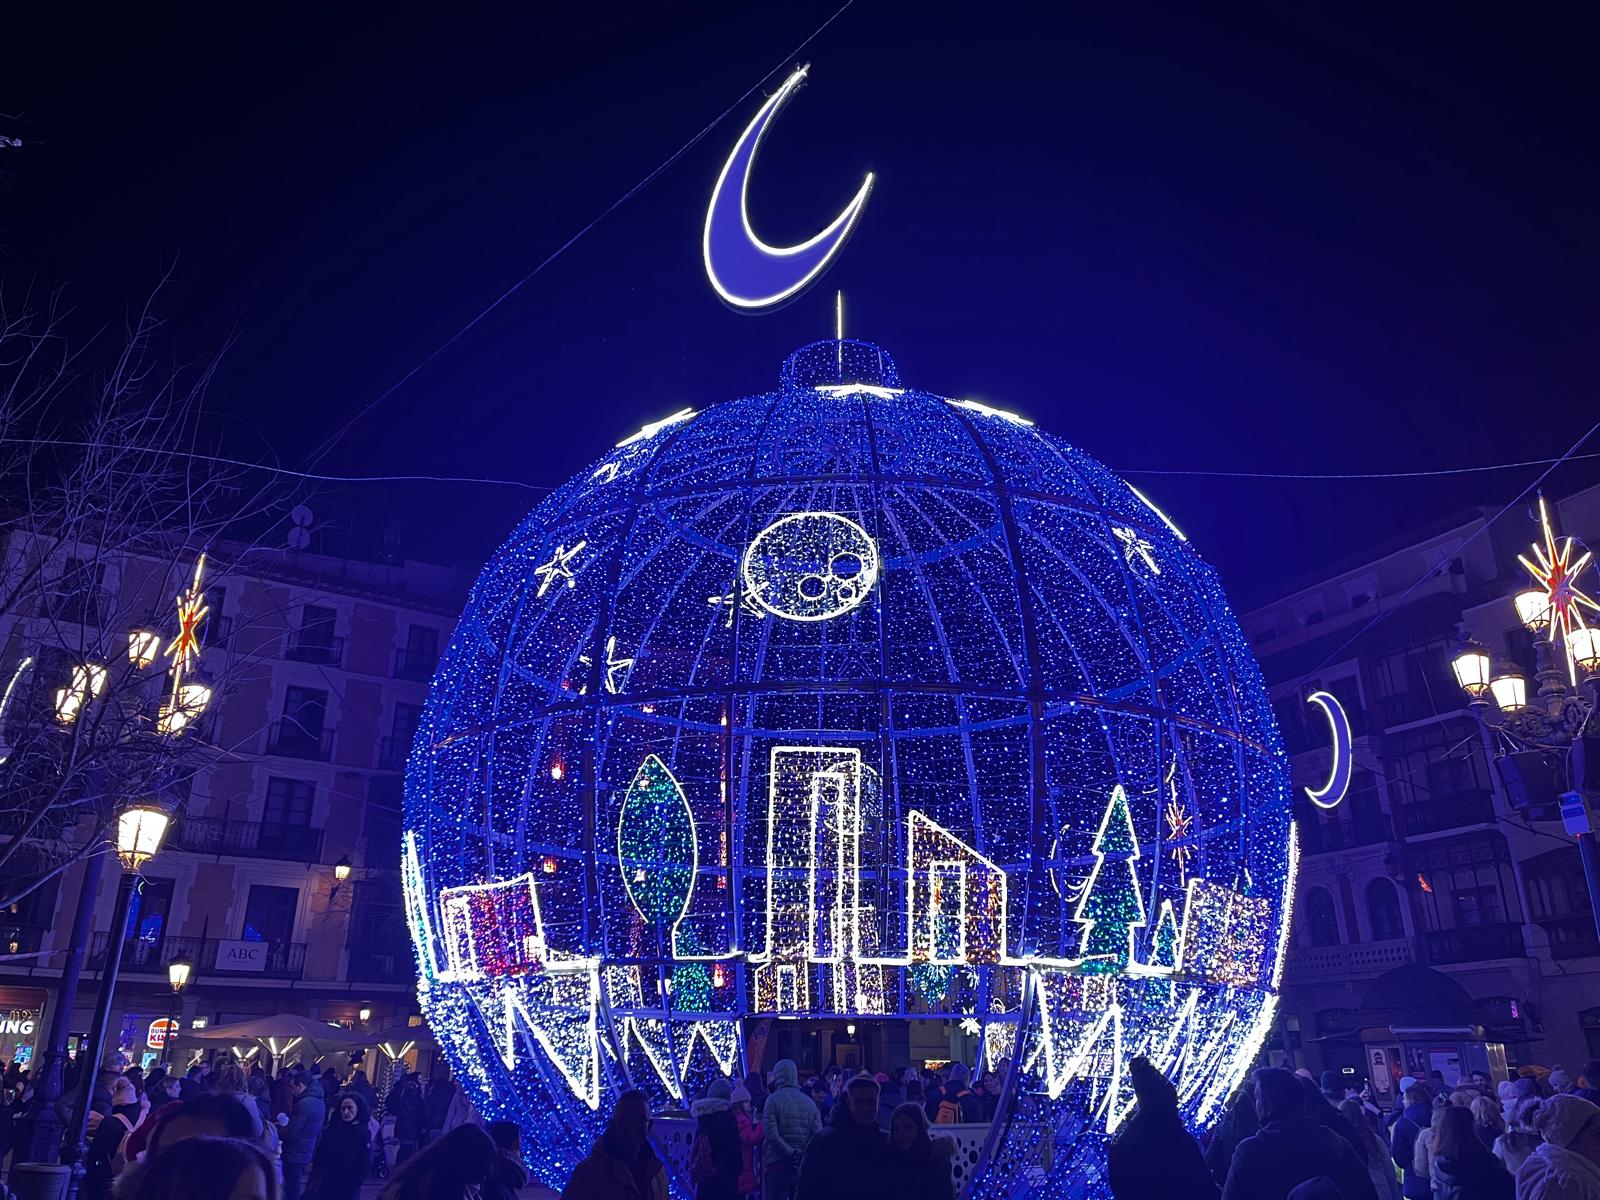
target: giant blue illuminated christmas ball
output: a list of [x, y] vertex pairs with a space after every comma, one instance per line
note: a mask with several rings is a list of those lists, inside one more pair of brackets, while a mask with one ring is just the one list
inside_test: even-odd
[[1273, 1020], [1295, 861], [1287, 764], [1259, 672], [1213, 572], [1155, 505], [1086, 454], [1010, 412], [909, 387], [886, 351], [859, 341], [824, 341], [792, 354], [774, 391], [672, 414], [624, 439], [538, 506], [483, 569], [436, 677], [407, 773], [403, 876], [425, 1014], [456, 1073], [482, 1112], [519, 1121], [539, 1176], [558, 1185], [590, 1147], [620, 1089], [643, 1088], [659, 1113], [655, 1137], [680, 1194], [688, 1194], [686, 1123], [671, 1118], [718, 1076], [771, 1067], [781, 1021], [866, 1024], [900, 1047], [910, 1020], [949, 1020], [967, 1061], [1003, 1089], [994, 1126], [955, 1126], [958, 1182], [973, 1196], [1102, 1194], [1106, 1144], [1133, 1107], [1127, 1063], [1142, 1054], [1173, 1078], [1190, 1125], [1210, 1123], [1254, 1061]]

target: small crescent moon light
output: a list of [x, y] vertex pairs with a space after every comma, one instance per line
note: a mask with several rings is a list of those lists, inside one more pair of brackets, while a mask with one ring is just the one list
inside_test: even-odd
[[874, 183], [874, 176], [869, 172], [855, 196], [827, 227], [805, 243], [785, 247], [769, 246], [758, 237], [749, 223], [747, 200], [748, 184], [756, 153], [770, 123], [803, 82], [809, 69], [803, 66], [790, 75], [777, 92], [767, 100], [736, 143], [717, 180], [708, 206], [703, 237], [703, 255], [708, 278], [720, 298], [733, 309], [751, 311], [772, 307], [796, 296], [825, 270], [851, 234]]
[[1332, 739], [1332, 766], [1329, 781], [1320, 788], [1305, 788], [1307, 795], [1314, 804], [1325, 809], [1332, 809], [1338, 806], [1347, 793], [1351, 779], [1353, 745], [1350, 725], [1346, 714], [1337, 698], [1327, 691], [1317, 691], [1307, 696], [1307, 703], [1321, 708], [1329, 722]]

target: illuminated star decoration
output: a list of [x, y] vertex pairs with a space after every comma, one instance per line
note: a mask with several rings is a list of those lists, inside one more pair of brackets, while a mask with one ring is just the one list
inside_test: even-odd
[[[617, 658], [615, 654], [617, 638], [613, 635], [608, 638], [606, 644], [606, 670], [603, 687], [608, 694], [618, 694], [626, 684], [627, 676], [634, 664], [634, 658]], [[580, 655], [577, 662], [589, 667], [591, 661], [589, 655]], [[579, 695], [586, 694], [587, 684], [579, 689]]]
[[963, 1033], [975, 1036], [979, 1034], [981, 1029], [980, 1021], [972, 1017], [966, 1017], [961, 1020], [959, 1024], [960, 1029]]
[[1140, 561], [1152, 575], [1160, 575], [1160, 570], [1153, 553], [1154, 545], [1141, 537], [1132, 528], [1124, 526], [1113, 526], [1112, 531], [1123, 544], [1124, 557], [1130, 566], [1137, 566]]
[[1187, 884], [1187, 867], [1194, 849], [1183, 842], [1189, 833], [1193, 820], [1192, 814], [1186, 812], [1177, 794], [1176, 786], [1170, 773], [1168, 778], [1171, 788], [1169, 799], [1164, 811], [1164, 818], [1167, 825], [1167, 839], [1170, 848], [1169, 852], [1180, 873], [1180, 883]]
[[1547, 596], [1548, 640], [1554, 644], [1559, 636], [1567, 662], [1570, 680], [1576, 684], [1576, 670], [1568, 638], [1572, 630], [1587, 627], [1581, 611], [1584, 605], [1594, 612], [1600, 612], [1600, 605], [1577, 586], [1577, 577], [1593, 557], [1587, 549], [1573, 561], [1574, 540], [1569, 537], [1556, 540], [1545, 501], [1542, 494], [1539, 498], [1539, 513], [1544, 545], [1534, 543], [1531, 549], [1535, 562], [1520, 554], [1518, 559]]
[[178, 632], [165, 651], [172, 662], [172, 697], [175, 706], [183, 676], [198, 657], [200, 650], [200, 627], [209, 611], [201, 591], [201, 584], [205, 563], [205, 556], [203, 552], [197, 561], [193, 580], [188, 590], [176, 597]]
[[569, 549], [562, 545], [558, 545], [550, 561], [537, 567], [534, 573], [541, 581], [536, 593], [536, 598], [542, 598], [556, 579], [565, 578], [568, 588], [575, 587], [575, 576], [571, 566], [572, 559], [587, 545], [586, 540], [581, 540]]
[[726, 625], [730, 628], [733, 624], [735, 606], [742, 606], [746, 613], [757, 618], [765, 617], [766, 612], [749, 591], [741, 592], [737, 587], [726, 594], [707, 596], [707, 604], [713, 607], [726, 606], [728, 610]]

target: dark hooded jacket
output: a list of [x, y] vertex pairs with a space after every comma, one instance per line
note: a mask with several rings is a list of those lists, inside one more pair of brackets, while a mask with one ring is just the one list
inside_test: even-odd
[[906, 1150], [897, 1149], [891, 1138], [887, 1152], [887, 1177], [891, 1182], [893, 1195], [901, 1200], [953, 1200], [954, 1190], [952, 1163], [954, 1144], [949, 1137], [930, 1138], [927, 1134], [920, 1134]]
[[1235, 1151], [1223, 1192], [1223, 1200], [1283, 1200], [1300, 1184], [1324, 1176], [1333, 1181], [1346, 1200], [1378, 1200], [1366, 1168], [1346, 1140], [1310, 1116], [1298, 1115], [1266, 1122], [1258, 1133], [1242, 1141]]
[[[318, 1141], [313, 1161], [315, 1175], [320, 1181], [316, 1193], [317, 1200], [357, 1200], [371, 1163], [370, 1112], [364, 1097], [356, 1093], [347, 1092], [335, 1101], [332, 1119]], [[354, 1101], [358, 1108], [355, 1122], [345, 1122], [340, 1114], [341, 1103], [345, 1098]]]
[[516, 1200], [521, 1190], [528, 1186], [529, 1176], [527, 1169], [519, 1159], [505, 1150], [501, 1150], [497, 1155], [488, 1177], [480, 1186], [480, 1200]]
[[1516, 1188], [1513, 1179], [1502, 1163], [1490, 1151], [1477, 1154], [1434, 1158], [1430, 1178], [1434, 1200], [1513, 1200]]
[[1135, 1059], [1130, 1074], [1139, 1103], [1121, 1129], [1107, 1151], [1110, 1187], [1117, 1200], [1165, 1200], [1177, 1196], [1189, 1200], [1216, 1200], [1219, 1191], [1199, 1147], [1179, 1116], [1177, 1096], [1170, 1082], [1143, 1059]]
[[698, 1144], [701, 1138], [705, 1138], [711, 1169], [710, 1174], [694, 1182], [696, 1200], [738, 1200], [738, 1178], [743, 1170], [743, 1150], [735, 1117], [728, 1099], [708, 1097], [692, 1103], [691, 1114], [696, 1120], [695, 1147], [692, 1151], [691, 1162], [699, 1153]]
[[394, 1137], [397, 1143], [417, 1143], [423, 1130], [423, 1102], [419, 1078], [414, 1074], [408, 1074], [394, 1085], [385, 1100], [386, 1112], [394, 1118]]
[[326, 1117], [326, 1107], [320, 1078], [312, 1074], [306, 1074], [304, 1090], [295, 1100], [282, 1136], [282, 1157], [285, 1162], [306, 1164], [311, 1162]]
[[1412, 1104], [1405, 1107], [1400, 1117], [1395, 1121], [1391, 1133], [1392, 1158], [1402, 1169], [1402, 1194], [1411, 1200], [1426, 1200], [1432, 1195], [1428, 1176], [1418, 1175], [1414, 1169], [1415, 1142], [1421, 1131], [1431, 1126], [1431, 1107], [1425, 1104]]
[[835, 1106], [828, 1125], [808, 1145], [801, 1165], [794, 1200], [880, 1200], [897, 1194], [893, 1182], [888, 1176], [887, 1137], [877, 1124], [875, 1117], [868, 1123], [860, 1123], [852, 1116], [847, 1098]]

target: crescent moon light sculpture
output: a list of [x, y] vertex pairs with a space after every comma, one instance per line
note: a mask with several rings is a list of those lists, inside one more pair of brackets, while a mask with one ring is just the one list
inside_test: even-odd
[[761, 240], [750, 225], [747, 202], [748, 182], [757, 150], [770, 123], [802, 83], [809, 68], [801, 67], [791, 74], [775, 94], [767, 100], [736, 143], [719, 176], [709, 202], [703, 236], [703, 255], [708, 278], [721, 299], [736, 310], [751, 311], [773, 307], [795, 297], [824, 271], [843, 246], [856, 224], [875, 180], [869, 172], [855, 196], [827, 227], [804, 243], [786, 247], [771, 246]]
[[1320, 788], [1306, 788], [1306, 793], [1313, 803], [1324, 809], [1334, 809], [1346, 795], [1351, 780], [1353, 744], [1349, 720], [1338, 699], [1330, 693], [1318, 690], [1307, 697], [1307, 703], [1321, 708], [1328, 720], [1331, 729], [1333, 757], [1330, 779]]

